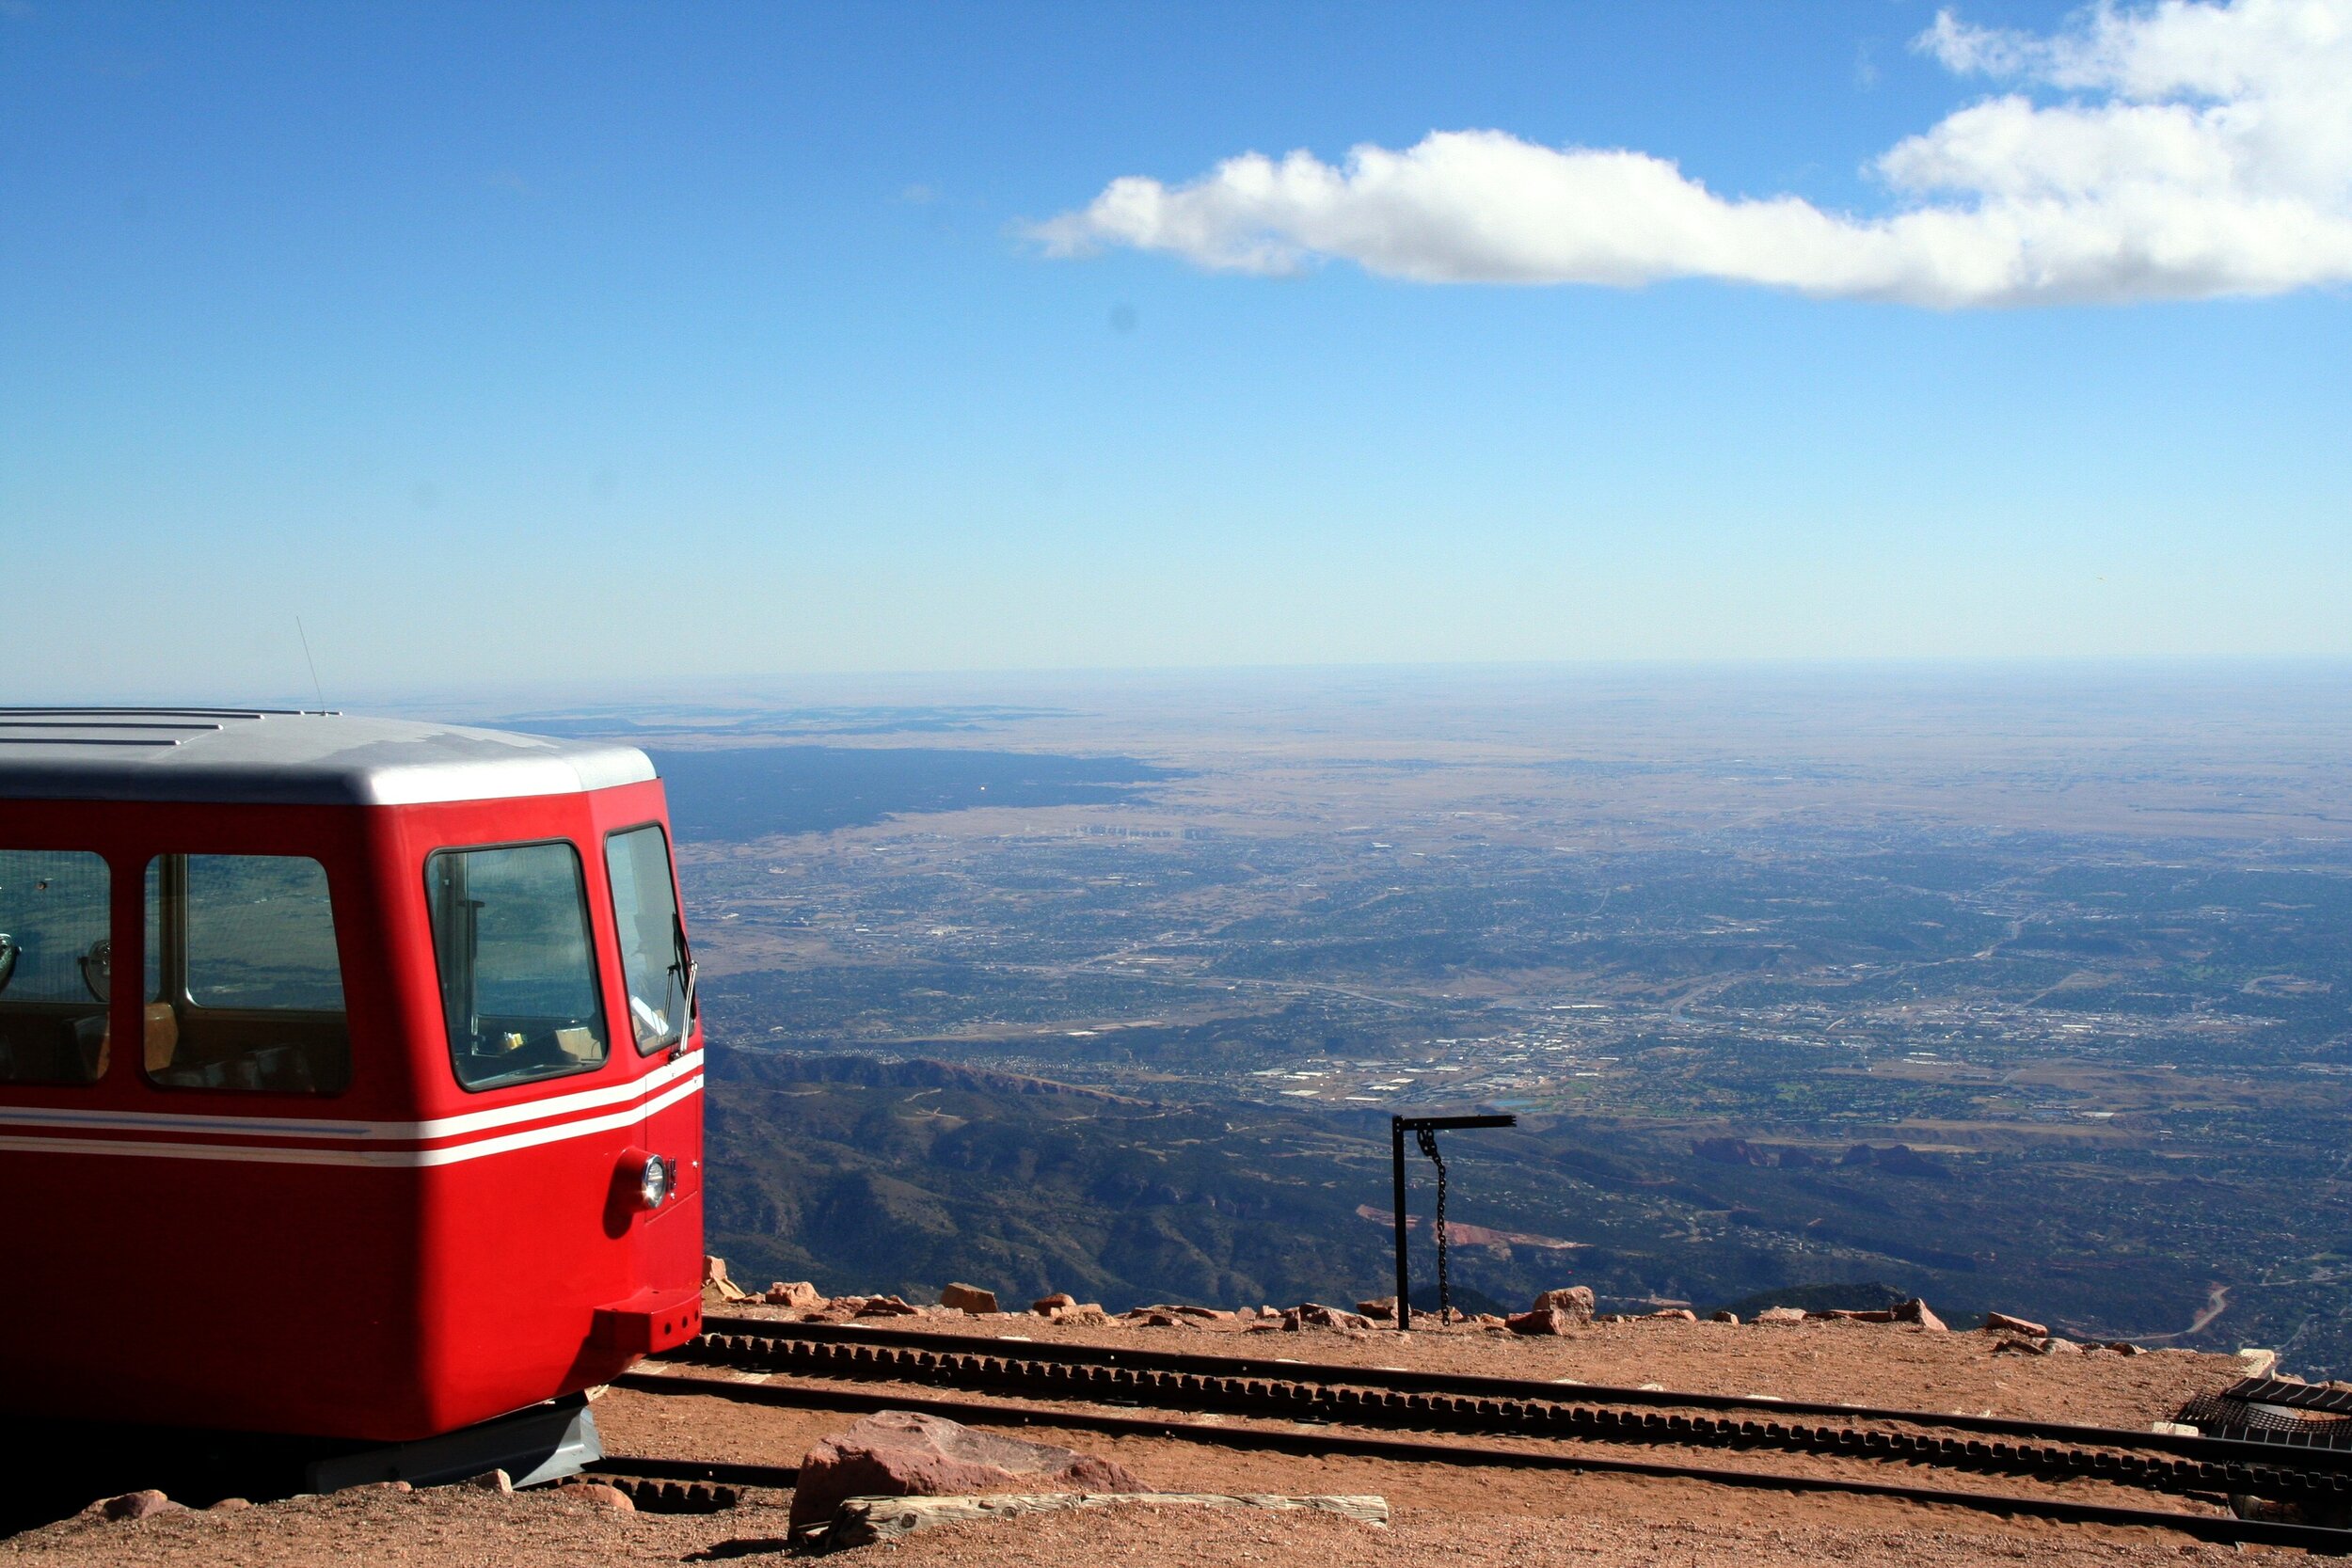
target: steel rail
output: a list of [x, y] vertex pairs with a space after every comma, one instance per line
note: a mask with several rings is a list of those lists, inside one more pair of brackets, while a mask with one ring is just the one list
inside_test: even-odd
[[789, 1490], [798, 1482], [797, 1467], [675, 1460], [628, 1455], [605, 1455], [583, 1468], [579, 1479], [608, 1484], [624, 1493], [640, 1512], [675, 1514], [720, 1513], [739, 1507], [745, 1491], [755, 1489]]
[[975, 1401], [850, 1392], [838, 1389], [631, 1372], [616, 1378], [616, 1386], [660, 1396], [707, 1396], [752, 1403], [858, 1411], [912, 1410], [980, 1425], [1060, 1428], [1120, 1435], [1181, 1440], [1233, 1449], [1289, 1451], [1472, 1467], [1503, 1467], [1686, 1480], [1740, 1488], [1867, 1497], [2072, 1523], [2169, 1530], [2214, 1542], [2291, 1546], [2324, 1555], [2352, 1555], [2352, 1530], [2058, 1498], [1757, 1470], [1337, 1433], [1242, 1427]]
[[[1382, 1428], [1428, 1429], [1662, 1445], [1758, 1448], [1903, 1460], [1953, 1468], [2060, 1478], [2085, 1476], [2153, 1490], [2341, 1499], [2349, 1488], [2336, 1450], [2303, 1450], [2242, 1440], [2190, 1438], [2121, 1429], [1487, 1377], [1104, 1347], [1057, 1345], [893, 1330], [867, 1330], [844, 1338], [838, 1325], [783, 1325], [818, 1333], [723, 1332], [740, 1320], [721, 1320], [676, 1357], [805, 1376], [912, 1382], [1047, 1399], [1075, 1399], [1295, 1418], [1302, 1416]], [[1856, 1421], [2022, 1434], [2033, 1442], [1994, 1442], [1859, 1427]], [[1658, 1412], [1677, 1404], [1768, 1413], [1772, 1420]], [[1836, 1418], [1836, 1425], [1780, 1418], [1808, 1415]]]
[[2094, 1425], [1689, 1391], [1311, 1362], [1306, 1360], [1074, 1344], [942, 1332], [720, 1316], [704, 1319], [703, 1338], [684, 1349], [732, 1337], [918, 1349], [1073, 1365], [1147, 1369], [1166, 1372], [1305, 1382], [1504, 1399], [1559, 1400], [1565, 1391], [1588, 1402], [1690, 1409], [1730, 1410], [1905, 1423], [2035, 1440], [2151, 1449], [2225, 1463], [2277, 1463], [2289, 1454], [2316, 1460], [2319, 1467], [2352, 1473], [2352, 1451], [2253, 1440], [2158, 1433]]
[[694, 1483], [715, 1483], [787, 1490], [798, 1484], [798, 1466], [666, 1459], [656, 1457], [608, 1454], [586, 1465], [582, 1472], [602, 1479], [622, 1479]]

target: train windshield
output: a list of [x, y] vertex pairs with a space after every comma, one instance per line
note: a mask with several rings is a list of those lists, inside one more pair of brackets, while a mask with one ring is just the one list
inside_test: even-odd
[[108, 863], [98, 854], [77, 851], [0, 849], [0, 1084], [87, 1085], [103, 1076], [107, 1060], [110, 895]]
[[608, 1048], [580, 859], [568, 842], [437, 851], [426, 860], [426, 881], [448, 1036], [456, 1075], [465, 1087], [481, 1089], [595, 1069], [607, 1059]]
[[678, 1043], [686, 1033], [688, 957], [664, 834], [659, 826], [650, 824], [610, 835], [605, 848], [633, 1031], [640, 1053], [649, 1054]]

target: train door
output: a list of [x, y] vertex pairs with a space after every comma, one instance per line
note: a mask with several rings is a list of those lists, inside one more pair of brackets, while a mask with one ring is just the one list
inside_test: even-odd
[[639, 1145], [646, 1153], [644, 1197], [652, 1212], [638, 1228], [642, 1278], [670, 1282], [668, 1290], [698, 1298], [700, 1274], [701, 1101], [702, 1060], [694, 993], [695, 967], [679, 907], [669, 844], [661, 825], [650, 822], [615, 831], [605, 838], [605, 857], [626, 993], [627, 1021], [622, 1032], [646, 1064]]

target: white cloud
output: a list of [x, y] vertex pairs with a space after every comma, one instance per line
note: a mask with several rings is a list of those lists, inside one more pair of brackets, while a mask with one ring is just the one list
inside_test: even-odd
[[1077, 255], [1110, 245], [1171, 253], [1211, 269], [1279, 274], [1342, 258], [1380, 275], [1425, 282], [1591, 283], [1628, 286], [1689, 276], [1947, 308], [2274, 293], [2352, 279], [2352, 0], [2167, 1], [2151, 8], [2095, 8], [2054, 36], [1972, 27], [1946, 10], [1914, 46], [1957, 74], [2005, 80], [2013, 89], [1965, 107], [1871, 161], [1892, 210], [1876, 216], [1826, 212], [1797, 197], [1723, 197], [1659, 156], [1623, 150], [1541, 147], [1495, 130], [1436, 132], [1405, 150], [1359, 145], [1336, 166], [1306, 152], [1240, 155], [1185, 185], [1136, 175], [1114, 180], [1091, 203], [1034, 230], [1050, 254]]

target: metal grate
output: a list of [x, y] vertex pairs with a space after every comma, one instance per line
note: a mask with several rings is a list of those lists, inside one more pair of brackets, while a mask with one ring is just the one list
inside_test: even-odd
[[2182, 1408], [2179, 1418], [2209, 1434], [2297, 1447], [2352, 1450], [2352, 1388], [2266, 1379], [2247, 1379], [2215, 1394], [2200, 1396]]

